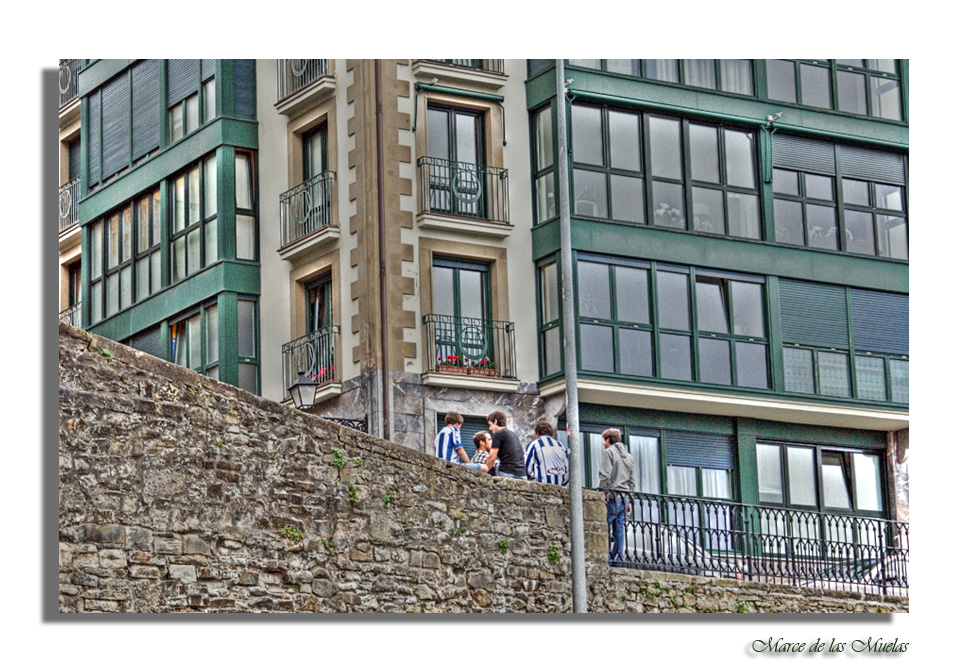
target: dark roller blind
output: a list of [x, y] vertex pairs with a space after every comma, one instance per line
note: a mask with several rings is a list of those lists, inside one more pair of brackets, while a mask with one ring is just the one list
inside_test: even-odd
[[903, 156], [899, 154], [871, 149], [848, 146], [840, 146], [838, 150], [841, 173], [846, 177], [852, 177], [904, 185], [904, 163]]
[[251, 59], [236, 59], [234, 63], [235, 71], [234, 83], [235, 93], [235, 116], [254, 119], [256, 115], [256, 94], [255, 61]]
[[167, 106], [171, 106], [196, 92], [199, 87], [199, 59], [170, 59], [167, 61], [168, 69], [167, 79], [168, 85]]
[[855, 349], [873, 352], [905, 355], [909, 354], [909, 296], [865, 290], [851, 289], [851, 319]]
[[844, 288], [835, 286], [780, 279], [780, 292], [782, 335], [784, 342], [827, 347], [847, 348], [849, 344], [846, 293]]
[[108, 177], [128, 166], [129, 162], [130, 122], [130, 87], [128, 74], [126, 73], [105, 86], [102, 91], [102, 169], [104, 177]]
[[129, 345], [138, 350], [162, 359], [166, 359], [166, 355], [160, 328], [156, 325], [131, 337]]
[[81, 159], [80, 144], [79, 140], [75, 140], [70, 142], [68, 146], [69, 162], [69, 170], [68, 177], [70, 181], [80, 176]]
[[142, 61], [132, 69], [132, 155], [135, 160], [160, 146], [160, 93], [159, 62], [156, 60]]
[[835, 160], [834, 147], [833, 143], [787, 135], [775, 134], [773, 138], [773, 165], [777, 167], [831, 174], [835, 174]]
[[[485, 417], [463, 416], [464, 421], [460, 430], [462, 445], [470, 458], [475, 452], [473, 437], [477, 432], [484, 430], [488, 430], [487, 422]], [[438, 413], [437, 416], [437, 433], [446, 426], [445, 419], [446, 413]]]
[[88, 122], [85, 127], [88, 139], [88, 162], [89, 184], [95, 184], [101, 181], [101, 91], [97, 90], [88, 99]]
[[683, 431], [666, 431], [665, 436], [665, 442], [666, 460], [669, 465], [721, 469], [735, 469], [735, 445], [733, 437], [729, 436]]

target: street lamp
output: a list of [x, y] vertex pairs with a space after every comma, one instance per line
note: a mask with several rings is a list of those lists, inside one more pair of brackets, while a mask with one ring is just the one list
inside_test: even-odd
[[287, 389], [295, 407], [301, 410], [306, 410], [312, 407], [314, 403], [317, 387], [317, 383], [306, 377], [304, 371], [299, 371], [296, 381]]

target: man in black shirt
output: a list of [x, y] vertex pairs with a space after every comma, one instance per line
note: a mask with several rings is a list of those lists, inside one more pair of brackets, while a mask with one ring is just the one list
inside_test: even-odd
[[487, 463], [489, 469], [496, 458], [500, 460], [499, 476], [523, 480], [527, 480], [523, 448], [517, 436], [506, 427], [507, 423], [506, 415], [500, 411], [494, 411], [487, 418], [489, 429], [493, 438], [490, 454]]

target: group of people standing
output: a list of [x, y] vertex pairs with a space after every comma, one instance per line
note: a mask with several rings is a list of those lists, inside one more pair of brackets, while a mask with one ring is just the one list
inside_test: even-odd
[[[464, 419], [456, 410], [445, 415], [445, 425], [435, 437], [435, 451], [438, 458], [459, 464], [464, 467], [501, 477], [562, 485], [569, 484], [569, 465], [567, 448], [555, 437], [555, 430], [549, 421], [539, 419], [534, 428], [535, 438], [524, 450], [516, 434], [507, 428], [507, 416], [501, 411], [494, 411], [486, 417], [489, 430], [477, 432], [473, 437], [475, 452], [470, 457], [462, 444], [460, 429]], [[599, 489], [607, 491], [607, 521], [612, 542], [608, 559], [611, 565], [618, 563], [624, 554], [626, 517], [629, 504], [626, 496], [618, 493], [635, 491], [634, 461], [628, 448], [623, 442], [621, 431], [612, 427], [602, 433], [603, 450], [599, 470]]]
[[524, 449], [516, 434], [507, 428], [507, 416], [501, 411], [494, 411], [487, 417], [488, 429], [476, 433], [473, 438], [475, 453], [470, 457], [462, 444], [460, 430], [464, 418], [454, 410], [445, 416], [445, 426], [437, 435], [435, 442], [436, 456], [468, 468], [501, 477], [562, 485], [567, 485], [569, 472], [567, 449], [555, 437], [555, 430], [547, 420], [539, 420], [535, 426], [535, 439]]

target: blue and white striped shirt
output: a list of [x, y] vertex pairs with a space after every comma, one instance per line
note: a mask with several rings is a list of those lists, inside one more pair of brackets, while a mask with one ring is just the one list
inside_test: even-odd
[[561, 442], [551, 436], [540, 436], [528, 444], [526, 452], [526, 471], [529, 480], [566, 486], [569, 482], [569, 468], [567, 451]]
[[435, 441], [436, 455], [438, 458], [457, 463], [461, 463], [461, 459], [457, 450], [462, 447], [460, 432], [456, 426], [451, 425], [447, 425], [437, 435]]

